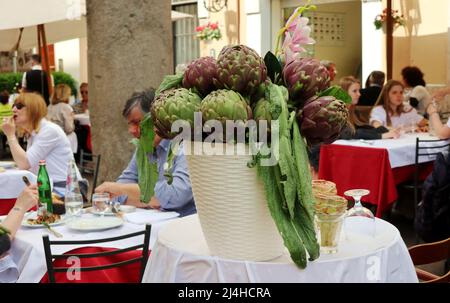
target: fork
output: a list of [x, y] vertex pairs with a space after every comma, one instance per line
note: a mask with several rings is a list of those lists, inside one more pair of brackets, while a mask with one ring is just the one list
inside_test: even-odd
[[43, 225], [52, 233], [56, 236], [56, 237], [61, 238], [64, 236], [58, 232], [50, 227], [50, 225], [46, 222], [42, 222]]
[[111, 209], [112, 213], [116, 214], [114, 215], [120, 218], [123, 218], [123, 213], [117, 209], [119, 208], [117, 207], [120, 207], [120, 204], [116, 202], [112, 206], [111, 204]]

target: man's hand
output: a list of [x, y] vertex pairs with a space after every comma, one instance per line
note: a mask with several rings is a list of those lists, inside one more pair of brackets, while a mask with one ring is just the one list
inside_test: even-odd
[[149, 204], [150, 207], [154, 209], [160, 209], [160, 203], [158, 199], [154, 196], [153, 196], [150, 201]]
[[23, 190], [17, 199], [15, 205], [15, 207], [19, 207], [21, 210], [25, 212], [36, 205], [37, 205], [38, 201], [38, 193], [37, 186], [35, 185], [30, 185]]
[[119, 196], [124, 194], [121, 188], [121, 184], [120, 183], [112, 182], [104, 182], [96, 188], [95, 187], [95, 192], [98, 193], [110, 193], [112, 197]]

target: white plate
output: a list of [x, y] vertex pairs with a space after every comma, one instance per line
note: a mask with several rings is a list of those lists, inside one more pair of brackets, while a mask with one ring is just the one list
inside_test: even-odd
[[[26, 221], [29, 219], [35, 219], [36, 217], [36, 212], [33, 213], [28, 214], [30, 215], [25, 216], [24, 220], [23, 220], [21, 225], [25, 227], [34, 228], [45, 228], [47, 227], [41, 224], [30, 224]], [[50, 225], [48, 226], [57, 226], [65, 223], [64, 220], [64, 216], [61, 216], [60, 220], [56, 222], [48, 224]]]
[[2, 167], [6, 169], [8, 169], [15, 168], [16, 166], [15, 162], [13, 161], [0, 161], [0, 167]]
[[118, 227], [122, 225], [124, 221], [117, 217], [101, 217], [99, 218], [82, 218], [71, 221], [66, 224], [68, 228], [75, 230], [82, 231], [99, 231], [113, 228]]
[[[136, 208], [135, 206], [127, 205], [121, 205], [119, 209], [120, 212], [127, 213], [135, 212]], [[114, 216], [115, 214], [110, 211], [112, 210], [108, 209], [104, 214], [106, 216]], [[98, 212], [93, 208], [89, 211], [93, 214], [97, 215], [101, 215], [102, 214]]]

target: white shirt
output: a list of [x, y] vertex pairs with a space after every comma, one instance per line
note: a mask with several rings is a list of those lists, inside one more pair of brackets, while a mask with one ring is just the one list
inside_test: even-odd
[[[408, 105], [404, 105], [404, 109], [409, 112], [404, 112], [399, 116], [390, 116], [391, 122], [391, 126], [395, 128], [403, 126], [407, 126], [413, 123], [417, 124], [424, 118], [418, 114], [416, 110]], [[382, 106], [377, 106], [372, 109], [370, 116], [370, 120], [369, 122], [371, 125], [373, 121], [377, 121], [381, 123], [385, 127], [387, 127], [387, 116], [386, 112]]]
[[45, 119], [41, 119], [40, 128], [38, 132], [33, 131], [28, 141], [27, 151], [26, 152], [28, 161], [30, 165], [30, 171], [37, 175], [39, 168], [39, 160], [46, 160], [46, 167], [50, 178], [55, 182], [66, 181], [67, 173], [69, 162], [73, 157], [70, 143], [64, 131], [57, 125]]

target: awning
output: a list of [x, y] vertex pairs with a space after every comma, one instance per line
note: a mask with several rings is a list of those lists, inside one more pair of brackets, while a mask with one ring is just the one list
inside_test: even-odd
[[[37, 46], [37, 34], [36, 25], [41, 24], [45, 24], [47, 44], [51, 44], [59, 41], [63, 41], [87, 36], [86, 21], [86, 11], [85, 0], [16, 0], [12, 1], [0, 1], [0, 51], [11, 51], [17, 42], [20, 33], [19, 28], [24, 27], [20, 45], [21, 49], [31, 48]], [[194, 16], [176, 11], [172, 11], [172, 21], [194, 17]]]

